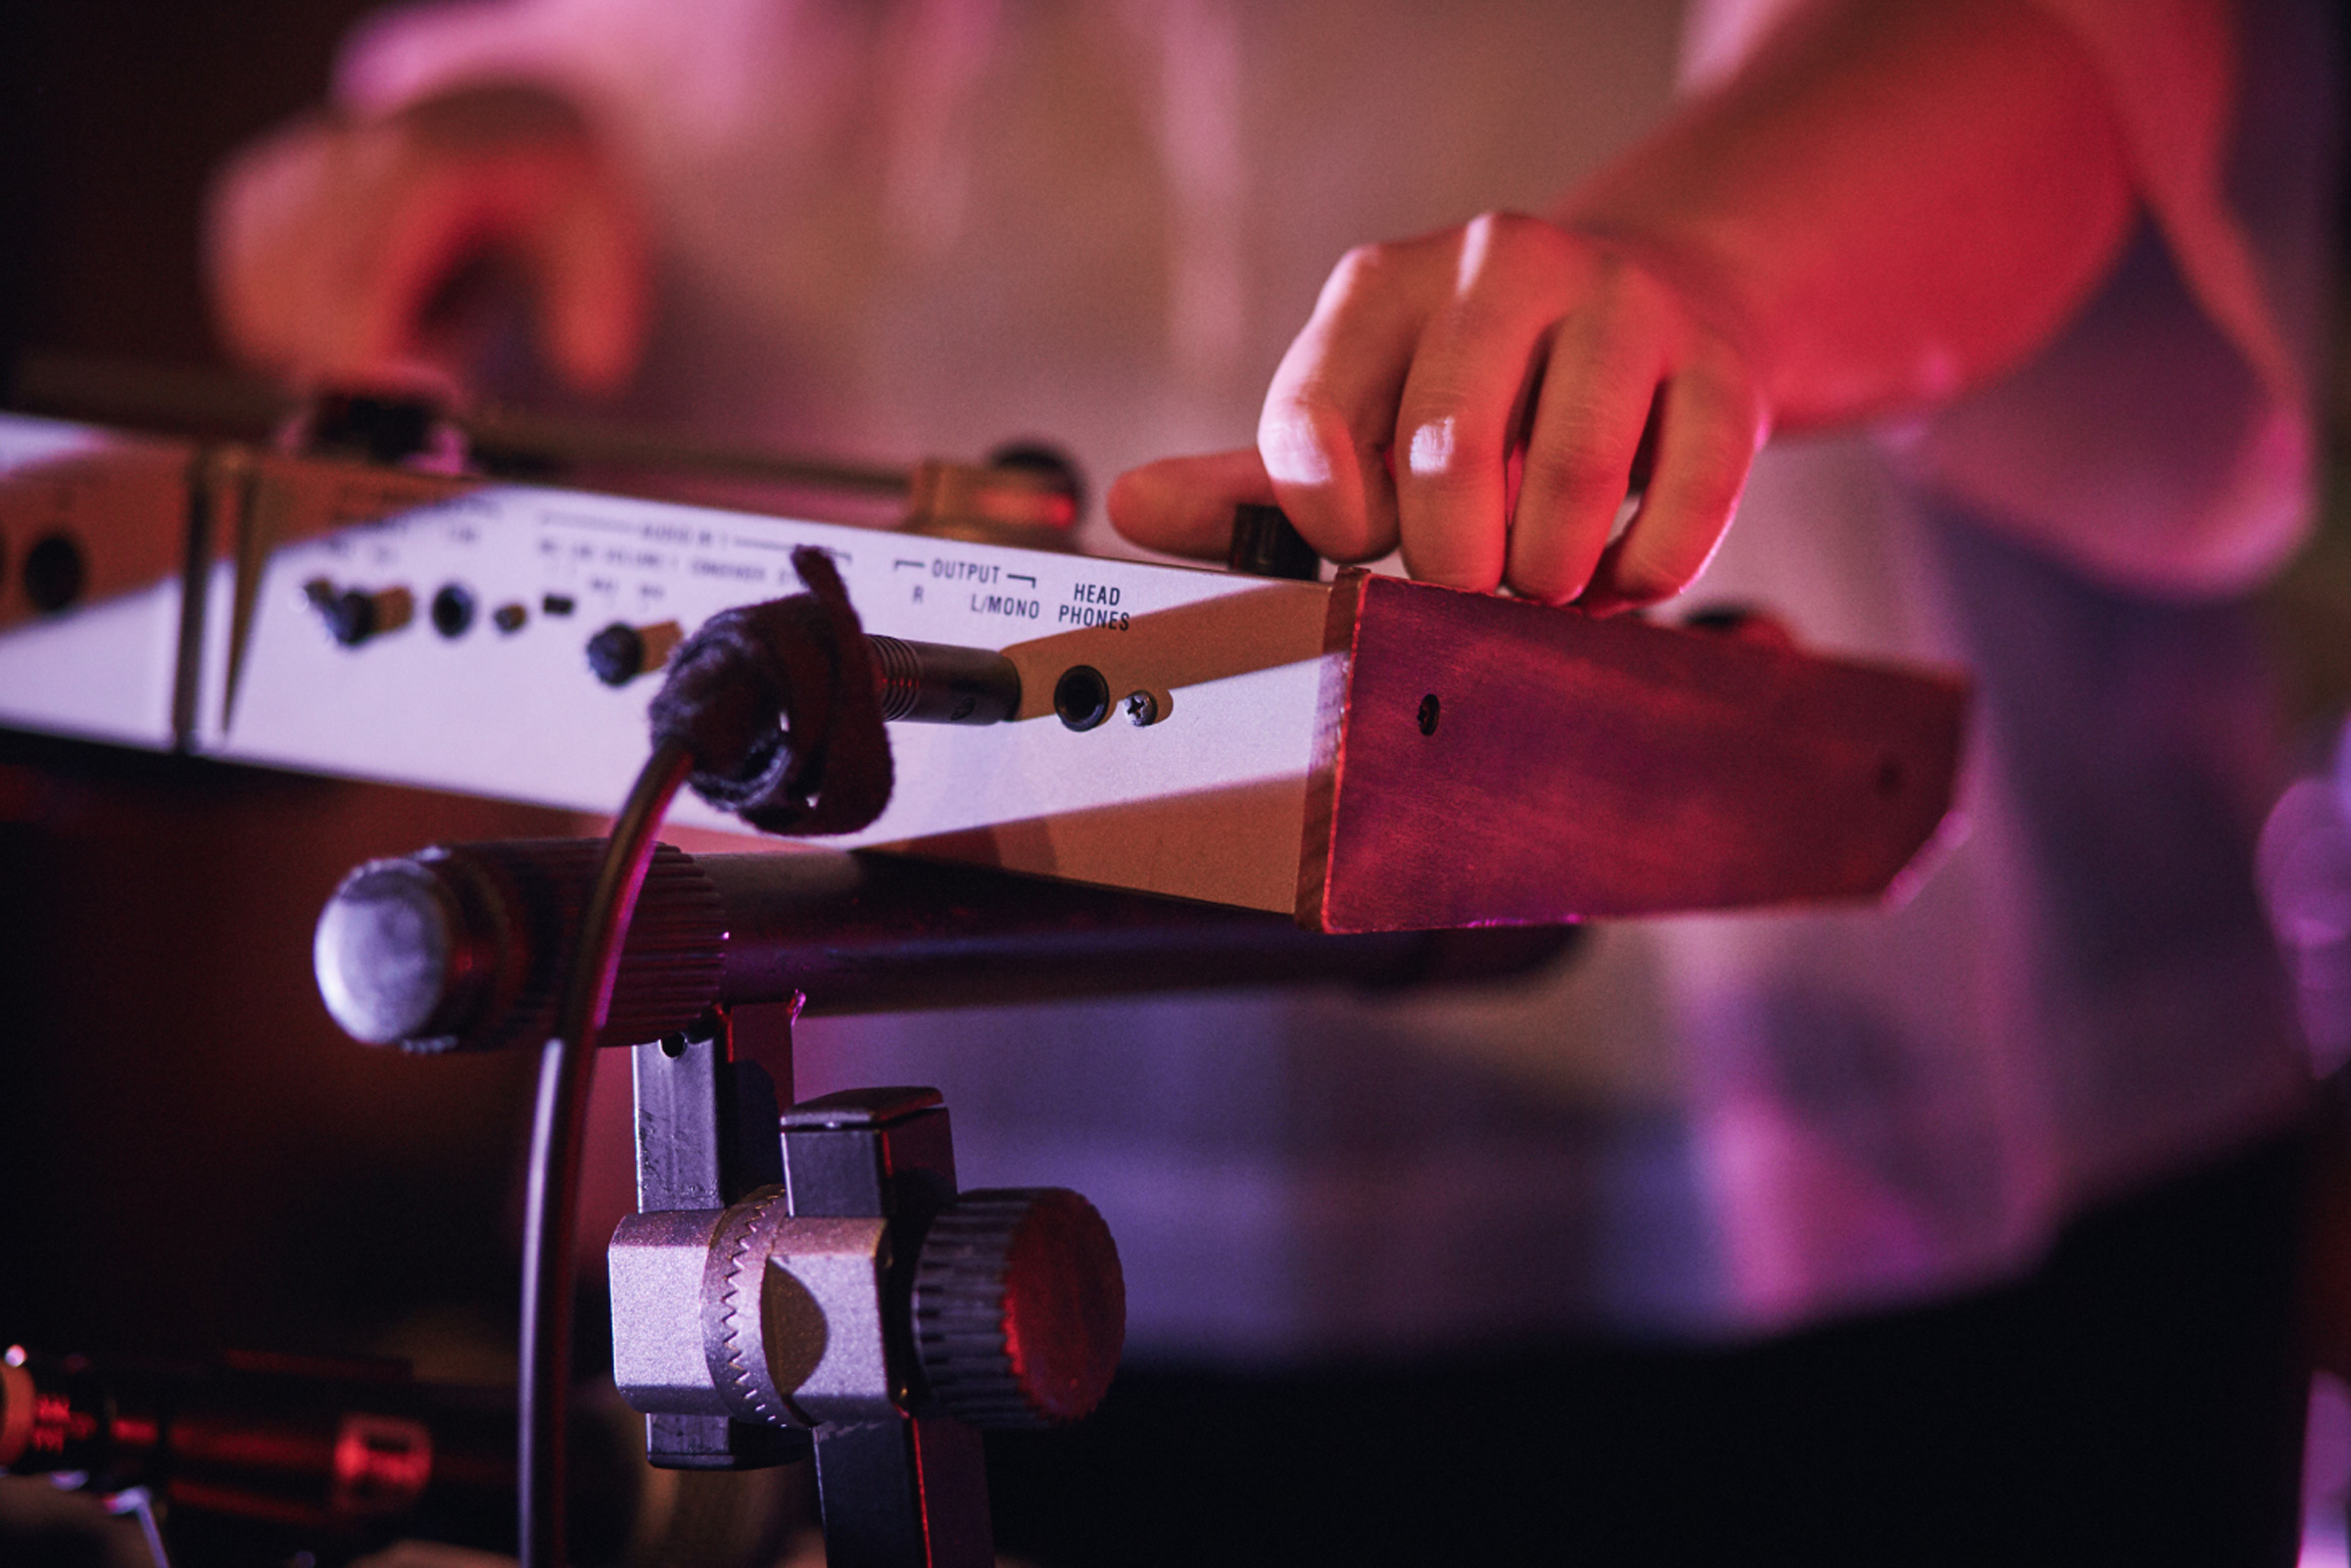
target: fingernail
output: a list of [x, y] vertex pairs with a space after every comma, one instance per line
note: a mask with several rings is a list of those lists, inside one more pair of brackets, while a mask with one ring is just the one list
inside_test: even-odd
[[1330, 483], [1332, 474], [1327, 455], [1314, 439], [1311, 426], [1296, 424], [1277, 424], [1269, 427], [1261, 434], [1261, 452], [1270, 476], [1278, 483], [1306, 486], [1324, 486]]

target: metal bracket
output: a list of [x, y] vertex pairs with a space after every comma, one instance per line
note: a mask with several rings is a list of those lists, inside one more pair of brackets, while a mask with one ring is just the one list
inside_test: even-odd
[[[779, 1102], [789, 1102], [792, 1090], [790, 1026], [797, 1006], [783, 1005], [749, 1010], [715, 1009], [706, 1029], [633, 1048], [638, 1210], [644, 1213], [723, 1209], [757, 1187], [782, 1181], [782, 1150], [777, 1130]], [[647, 1415], [648, 1461], [660, 1468], [729, 1470], [774, 1467], [807, 1458], [813, 1450], [807, 1432], [696, 1414], [651, 1413]], [[754, 1061], [747, 1047], [753, 1030], [774, 1035]], [[628, 1353], [616, 1342], [616, 1362]]]
[[[639, 1215], [624, 1223], [612, 1246], [616, 1380], [647, 1418], [649, 1461], [668, 1468], [745, 1469], [814, 1458], [829, 1559], [838, 1568], [986, 1568], [994, 1559], [979, 1431], [924, 1406], [910, 1318], [914, 1269], [928, 1226], [957, 1197], [948, 1116], [936, 1089], [874, 1089], [831, 1095], [778, 1112], [791, 1095], [790, 1009], [768, 1010], [777, 1035], [755, 1054], [744, 1026], [755, 1021], [719, 1009], [703, 1030], [634, 1048]], [[755, 1407], [714, 1386], [714, 1333], [758, 1334], [751, 1355], [761, 1370], [792, 1335], [770, 1342], [770, 1292], [801, 1300], [807, 1364], [771, 1423], [729, 1418]], [[751, 1249], [752, 1228], [773, 1228], [778, 1183], [785, 1203], [780, 1229]], [[738, 1251], [761, 1272], [743, 1276]]]

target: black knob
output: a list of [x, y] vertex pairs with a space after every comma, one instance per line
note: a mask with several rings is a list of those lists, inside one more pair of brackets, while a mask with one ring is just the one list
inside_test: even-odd
[[54, 532], [35, 543], [24, 557], [23, 572], [25, 594], [39, 611], [52, 614], [75, 602], [83, 592], [86, 576], [84, 556], [77, 543], [69, 535]]
[[1070, 454], [1050, 443], [1032, 440], [1021, 440], [1002, 444], [988, 453], [987, 461], [990, 467], [1034, 474], [1047, 481], [1053, 490], [1068, 498], [1072, 521], [1083, 513], [1086, 498], [1086, 486], [1082, 472]]
[[476, 614], [476, 601], [471, 592], [458, 583], [444, 585], [436, 594], [430, 605], [430, 618], [435, 630], [446, 639], [456, 639], [470, 628]]
[[379, 635], [396, 631], [407, 625], [413, 615], [414, 600], [407, 589], [394, 586], [371, 594], [355, 589], [339, 591], [327, 580], [319, 577], [306, 584], [303, 592], [335, 642], [346, 647], [355, 647]]
[[1724, 603], [1706, 606], [1687, 615], [1682, 624], [1687, 629], [1790, 651], [1798, 649], [1798, 641], [1786, 622], [1770, 611], [1759, 606], [1742, 603]]
[[589, 667], [600, 681], [615, 688], [624, 686], [643, 672], [646, 662], [646, 641], [638, 630], [624, 623], [614, 622], [591, 637], [586, 648]]
[[442, 412], [426, 400], [354, 392], [327, 392], [315, 395], [307, 411], [303, 446], [314, 454], [356, 458], [383, 464], [396, 463], [424, 452], [432, 444]]
[[1100, 1215], [1082, 1196], [1062, 1188], [975, 1190], [962, 1195], [934, 1220], [922, 1243], [915, 1272], [912, 1307], [917, 1357], [932, 1396], [952, 1415], [983, 1428], [1036, 1427], [1076, 1421], [1093, 1409], [1108, 1390], [1124, 1346], [1125, 1290], [1116, 1246]]
[[334, 641], [347, 647], [359, 645], [377, 630], [375, 606], [370, 597], [356, 591], [347, 591], [340, 594], [322, 596], [314, 602]]
[[1232, 570], [1252, 575], [1307, 581], [1319, 580], [1322, 560], [1277, 507], [1260, 504], [1242, 504], [1236, 508], [1226, 563]]

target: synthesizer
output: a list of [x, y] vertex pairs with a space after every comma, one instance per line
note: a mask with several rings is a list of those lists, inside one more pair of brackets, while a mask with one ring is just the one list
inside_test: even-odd
[[[1350, 570], [1305, 582], [836, 523], [5, 414], [0, 429], [0, 724], [258, 764], [606, 813], [647, 755], [646, 708], [671, 650], [714, 612], [798, 591], [791, 551], [813, 545], [832, 556], [867, 634], [999, 652], [1019, 671], [1018, 709], [996, 725], [892, 725], [895, 792], [870, 829], [831, 841], [1292, 915], [1308, 928], [1340, 931], [1567, 921], [1887, 895], [1947, 816], [1967, 702], [1953, 673], [1822, 657], [1778, 641], [1609, 618]], [[675, 821], [725, 832], [733, 820], [681, 799]]]

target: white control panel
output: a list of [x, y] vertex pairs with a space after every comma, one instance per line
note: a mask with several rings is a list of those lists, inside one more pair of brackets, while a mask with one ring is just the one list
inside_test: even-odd
[[[1319, 638], [1323, 589], [1205, 571], [953, 542], [593, 494], [508, 486], [456, 487], [420, 506], [384, 493], [380, 473], [273, 459], [249, 480], [249, 512], [295, 536], [259, 553], [251, 582], [223, 561], [209, 584], [194, 746], [219, 757], [600, 811], [614, 810], [648, 752], [647, 705], [661, 682], [656, 661], [715, 611], [801, 591], [789, 553], [807, 544], [829, 551], [869, 633], [1010, 652], [1024, 672], [1023, 717], [991, 727], [893, 724], [894, 791], [883, 818], [844, 845], [927, 841], [943, 854], [1093, 880], [1133, 881], [1128, 866], [1153, 864], [1160, 888], [1288, 911], [1295, 899], [1299, 844], [1325, 680]], [[1243, 596], [1277, 600], [1294, 635], [1203, 663], [1183, 619]], [[1096, 728], [1074, 731], [1052, 713], [1053, 683], [1079, 663], [1102, 670], [1120, 709]], [[643, 649], [643, 669], [611, 682], [591, 669], [590, 640], [616, 627]], [[1199, 823], [1181, 801], [1218, 801], [1232, 853], [1199, 854]], [[714, 829], [739, 825], [687, 797], [676, 819]], [[1132, 723], [1122, 699], [1142, 690], [1149, 723]]]
[[[1790, 647], [1345, 573], [1336, 583], [1291, 582], [334, 460], [151, 440], [0, 416], [0, 539], [10, 579], [0, 614], [0, 724], [191, 749], [225, 759], [611, 813], [649, 754], [647, 710], [673, 650], [717, 611], [801, 592], [792, 551], [828, 552], [868, 634], [1001, 653], [1021, 678], [1018, 710], [1005, 723], [891, 725], [893, 790], [878, 822], [834, 841], [1285, 913], [1331, 930], [1535, 921], [1880, 895], [1948, 809], [1967, 699], [1963, 678], [1827, 660]], [[722, 832], [739, 826], [688, 796], [677, 820]]]

